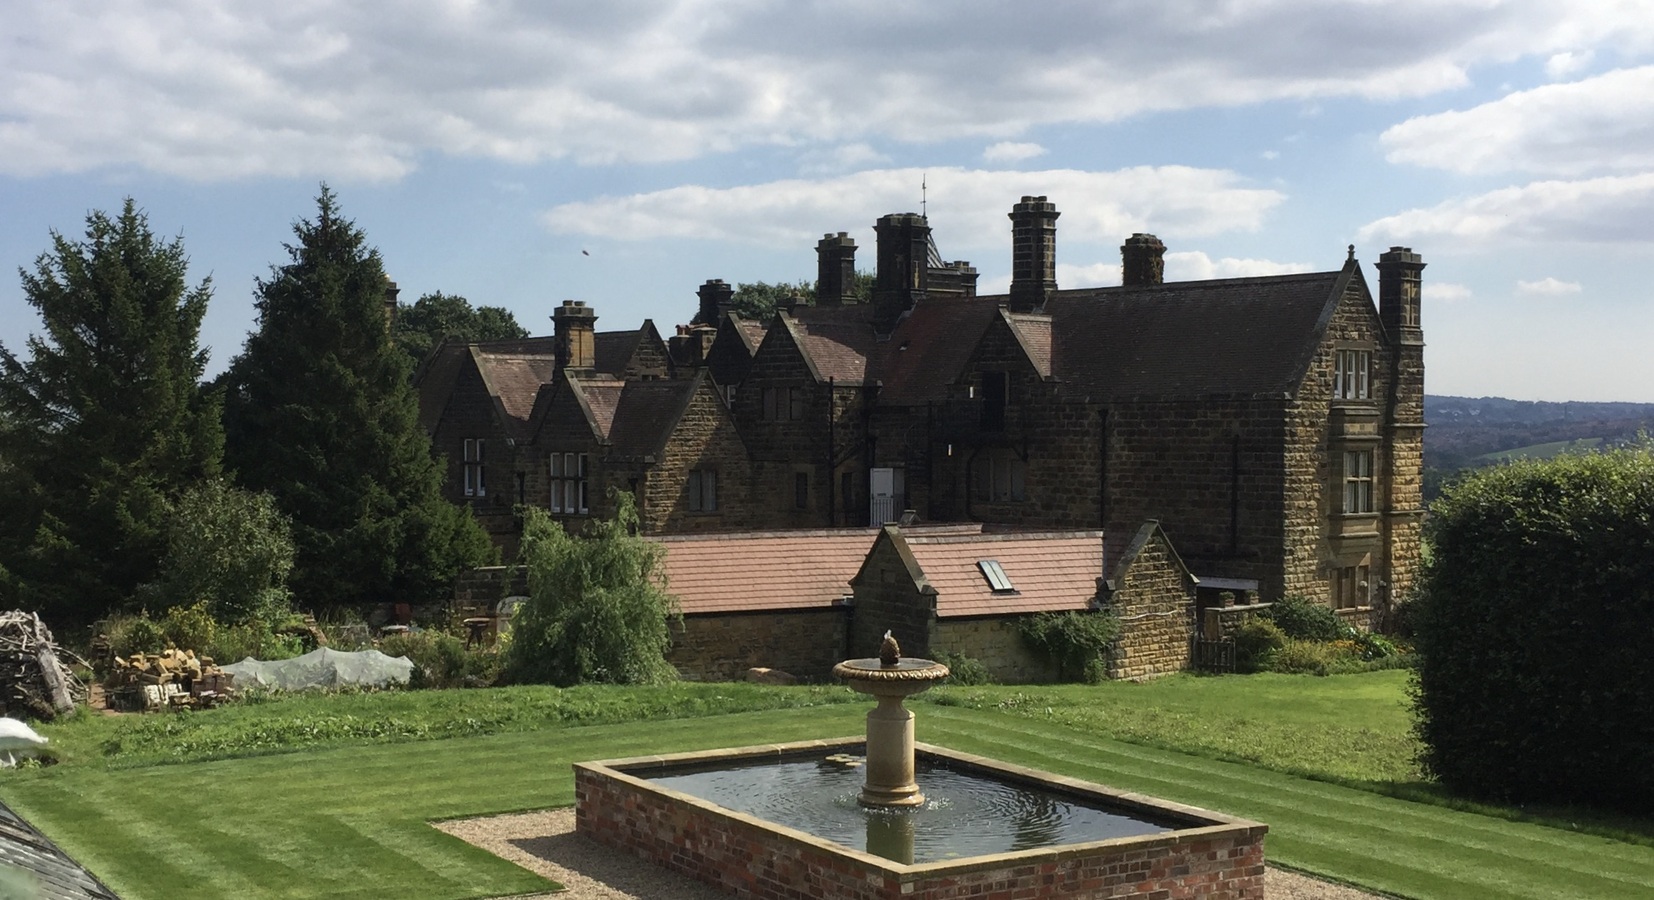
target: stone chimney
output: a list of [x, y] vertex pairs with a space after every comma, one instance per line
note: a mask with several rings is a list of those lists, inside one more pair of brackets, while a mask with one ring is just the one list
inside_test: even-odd
[[818, 276], [816, 288], [816, 304], [822, 306], [833, 306], [855, 301], [849, 295], [855, 280], [855, 263], [856, 243], [845, 231], [835, 234], [826, 234], [816, 247], [818, 258]]
[[1122, 261], [1122, 285], [1126, 287], [1137, 287], [1159, 285], [1164, 282], [1164, 256], [1166, 247], [1155, 235], [1135, 232], [1121, 247]]
[[1421, 274], [1425, 266], [1420, 255], [1413, 252], [1410, 248], [1397, 246], [1380, 255], [1376, 266], [1379, 271], [1379, 308], [1381, 321], [1389, 333], [1404, 342], [1422, 342], [1420, 312]]
[[582, 301], [566, 300], [554, 312], [554, 356], [556, 369], [592, 369], [595, 365], [595, 311]]
[[927, 291], [930, 229], [926, 217], [912, 213], [885, 215], [875, 223], [877, 238], [877, 266], [873, 301], [874, 309], [873, 323], [877, 334], [889, 335], [896, 323]]
[[397, 283], [387, 278], [384, 304], [387, 332], [394, 331], [395, 322], [398, 312], [399, 289]]
[[693, 370], [706, 366], [711, 345], [717, 333], [717, 329], [709, 325], [678, 325], [676, 334], [669, 339], [669, 353], [675, 366], [685, 370]]
[[1009, 214], [1012, 224], [1013, 250], [1011, 285], [1009, 291], [1009, 308], [1015, 312], [1029, 312], [1043, 307], [1051, 292], [1057, 289], [1054, 270], [1056, 220], [1060, 214], [1045, 196], [1024, 196]]
[[710, 325], [716, 327], [732, 306], [733, 288], [721, 279], [709, 279], [698, 289], [699, 309], [693, 324]]

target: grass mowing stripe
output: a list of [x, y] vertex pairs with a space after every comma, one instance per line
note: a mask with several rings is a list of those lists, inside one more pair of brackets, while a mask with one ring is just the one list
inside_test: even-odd
[[[1023, 729], [968, 713], [931, 716], [931, 726], [952, 724], [950, 739], [935, 741], [1072, 774], [1214, 808], [1222, 808], [1275, 824], [1273, 856], [1311, 870], [1335, 871], [1349, 878], [1348, 856], [1386, 857], [1378, 886], [1395, 890], [1398, 881], [1417, 882], [1419, 877], [1399, 878], [1393, 867], [1459, 869], [1472, 857], [1487, 874], [1476, 880], [1495, 891], [1488, 896], [1556, 896], [1557, 876], [1566, 874], [1568, 889], [1605, 897], [1625, 896], [1626, 887], [1648, 888], [1654, 854], [1644, 853], [1640, 865], [1624, 857], [1644, 848], [1494, 818], [1495, 827], [1479, 829], [1489, 818], [1424, 805], [1425, 818], [1458, 826], [1451, 846], [1459, 856], [1435, 867], [1443, 843], [1426, 832], [1420, 837], [1406, 821], [1423, 806], [1352, 789], [1134, 745], [1121, 748], [1111, 741], [1088, 736], [1080, 742], [1072, 731], [1035, 722]], [[1317, 815], [1311, 803], [1331, 804], [1337, 816]], [[1582, 857], [1551, 853], [1557, 843]], [[1342, 864], [1328, 858], [1334, 849], [1346, 850]], [[1489, 832], [1467, 841], [1465, 830]], [[1604, 857], [1590, 852], [1606, 846], [1614, 849]]]

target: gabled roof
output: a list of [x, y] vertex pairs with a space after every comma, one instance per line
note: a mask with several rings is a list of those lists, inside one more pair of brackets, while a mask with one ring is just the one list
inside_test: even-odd
[[610, 457], [624, 459], [658, 458], [692, 398], [705, 378], [704, 372], [697, 372], [694, 378], [681, 380], [628, 380], [623, 383], [614, 411], [612, 424], [607, 432]]
[[678, 599], [682, 614], [744, 612], [764, 610], [830, 608], [850, 593], [849, 582], [861, 566], [876, 533], [875, 529], [833, 529], [829, 530], [662, 536], [648, 538], [667, 549], [664, 565], [669, 592]]
[[944, 399], [947, 386], [955, 382], [976, 348], [988, 325], [998, 313], [1005, 297], [976, 297], [972, 298], [923, 298], [897, 325], [888, 339], [879, 345], [878, 375], [883, 384], [879, 397], [880, 402], [900, 406], [916, 405]]
[[[998, 615], [1088, 609], [1097, 597], [1099, 580], [1103, 574], [1103, 534], [1097, 531], [1041, 532], [1017, 532], [955, 535], [906, 532], [896, 526], [885, 526], [879, 537], [880, 543], [890, 543], [894, 552], [906, 552], [917, 565], [923, 580], [935, 593], [936, 614], [939, 618], [985, 615]], [[979, 563], [995, 560], [1015, 591], [995, 593]]]
[[871, 321], [872, 307], [864, 303], [839, 306], [799, 307], [792, 312], [778, 312], [773, 328], [785, 328], [791, 335], [812, 374], [818, 382], [830, 381], [843, 386], [861, 385], [870, 381], [870, 366], [877, 341]]
[[496, 410], [502, 425], [512, 437], [526, 437], [526, 430], [533, 411], [535, 399], [541, 386], [551, 380], [555, 366], [551, 356], [494, 352], [479, 345], [472, 345], [469, 349], [471, 359], [489, 393], [496, 400]]
[[595, 436], [601, 441], [608, 440], [621, 394], [626, 383], [623, 379], [600, 375], [579, 377], [571, 376], [566, 379], [569, 390], [580, 406]]
[[1052, 322], [1052, 374], [1059, 380], [1083, 386], [1094, 397], [1110, 399], [1198, 397], [1216, 395], [1262, 395], [1296, 390], [1349, 278], [1360, 276], [1352, 261], [1343, 271], [1056, 292], [1044, 307]]
[[1042, 378], [1049, 378], [1052, 373], [1051, 363], [1052, 345], [1052, 324], [1050, 316], [1042, 314], [1004, 312], [1002, 314], [1027, 356], [1030, 363]]
[[[1111, 589], [1124, 582], [1125, 577], [1145, 547], [1156, 538], [1163, 543], [1170, 559], [1174, 565], [1191, 584], [1200, 584], [1200, 579], [1192, 574], [1172, 543], [1161, 528], [1158, 520], [1151, 519], [1144, 522], [1132, 539], [1113, 562], [1108, 584]], [[1255, 581], [1251, 589], [1256, 590]]]

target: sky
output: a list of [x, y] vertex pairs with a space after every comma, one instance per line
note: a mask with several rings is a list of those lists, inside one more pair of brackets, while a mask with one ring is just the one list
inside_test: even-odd
[[1654, 311], [1647, 274], [1654, 259], [1654, 0], [1205, 0], [916, 3], [897, 0], [398, 1], [17, 0], [0, 20], [0, 345], [21, 356], [41, 323], [16, 276], [51, 246], [51, 233], [83, 237], [87, 213], [135, 200], [158, 235], [183, 240], [193, 282], [210, 276], [214, 297], [201, 332], [218, 372], [256, 326], [255, 283], [279, 264], [324, 181], [381, 254], [405, 301], [436, 290], [508, 309], [534, 334], [549, 333], [551, 309], [567, 298], [593, 304], [602, 330], [632, 329], [647, 317], [666, 335], [693, 316], [700, 283], [814, 280], [816, 240], [843, 230], [857, 239], [859, 268], [874, 266], [873, 221], [890, 212], [927, 212], [942, 257], [973, 262], [984, 294], [1009, 286], [1011, 208], [1022, 195], [1045, 195], [1058, 207], [1057, 282], [1064, 289], [1119, 283], [1119, 245], [1134, 232], [1153, 232], [1167, 244], [1168, 281], [1338, 269], [1352, 243], [1375, 292], [1378, 254], [1407, 245], [1425, 259], [1423, 307], [1428, 393], [1522, 399], [1654, 402]]

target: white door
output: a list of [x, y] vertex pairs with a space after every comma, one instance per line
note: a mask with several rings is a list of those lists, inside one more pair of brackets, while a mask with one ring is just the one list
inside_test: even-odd
[[897, 502], [895, 470], [891, 468], [871, 468], [869, 474], [869, 489], [870, 507], [869, 524], [876, 526], [895, 521], [899, 511]]

